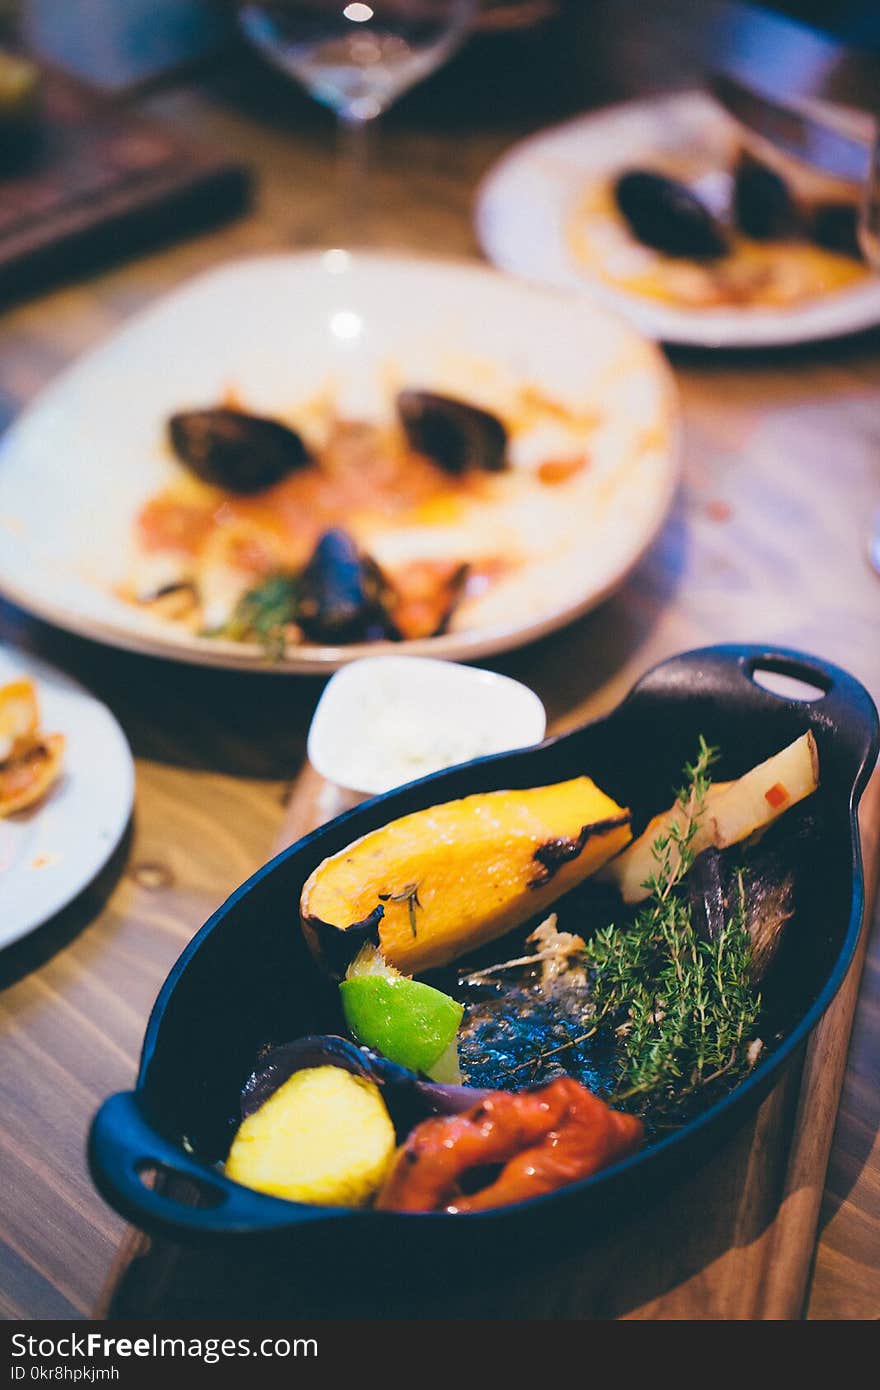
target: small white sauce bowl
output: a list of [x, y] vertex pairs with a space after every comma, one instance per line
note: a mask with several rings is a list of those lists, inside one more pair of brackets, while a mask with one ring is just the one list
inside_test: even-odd
[[434, 659], [393, 655], [363, 658], [344, 666], [329, 680], [316, 709], [309, 731], [307, 749], [310, 763], [325, 780], [359, 796], [378, 794], [446, 767], [489, 754], [530, 746], [544, 739], [547, 712], [532, 689], [511, 678], [486, 670]]

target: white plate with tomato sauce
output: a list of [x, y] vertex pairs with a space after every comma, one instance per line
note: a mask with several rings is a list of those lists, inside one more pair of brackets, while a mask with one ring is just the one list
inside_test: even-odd
[[[104, 642], [178, 660], [252, 670], [325, 673], [352, 659], [385, 650], [466, 660], [505, 650], [559, 628], [598, 603], [622, 583], [662, 527], [678, 478], [678, 414], [674, 388], [663, 355], [622, 320], [589, 301], [526, 285], [466, 263], [329, 252], [263, 256], [224, 264], [182, 286], [59, 377], [13, 425], [0, 446], [0, 590], [14, 602], [58, 625]], [[286, 627], [283, 649], [229, 637], [213, 605], [209, 630], [201, 609], [181, 618], [142, 600], [131, 578], [158, 510], [181, 535], [221, 532], [224, 546], [238, 528], [258, 526], [301, 564], [320, 529], [333, 521], [328, 495], [342, 507], [337, 520], [392, 579], [413, 560], [467, 565], [467, 583], [442, 633], [400, 640], [319, 642]], [[367, 496], [334, 492], [334, 464], [321, 462], [256, 499], [222, 496], [189, 475], [168, 444], [171, 415], [223, 405], [294, 427], [317, 452], [329, 422], [364, 422], [372, 431], [394, 430], [396, 392], [411, 388], [455, 397], [501, 418], [508, 433], [507, 468], [458, 486], [441, 479], [412, 497], [380, 480]], [[245, 544], [236, 549], [236, 563], [250, 564], [255, 548]]]
[[[880, 324], [880, 278], [854, 257], [825, 251], [805, 238], [759, 244], [734, 234], [733, 256], [722, 262], [717, 302], [713, 302], [698, 263], [664, 257], [638, 244], [614, 204], [613, 187], [618, 175], [636, 168], [664, 174], [688, 185], [721, 218], [727, 217], [725, 184], [744, 148], [780, 172], [800, 201], [857, 204], [857, 191], [828, 181], [787, 159], [743, 130], [706, 92], [690, 91], [605, 108], [540, 132], [514, 145], [489, 172], [479, 189], [475, 217], [478, 237], [487, 256], [496, 266], [532, 281], [568, 290], [587, 291], [593, 300], [623, 315], [647, 336], [664, 342], [713, 348], [777, 347], [850, 334]], [[750, 269], [767, 274], [768, 288], [748, 302], [731, 302], [730, 291]], [[672, 284], [695, 301], [691, 303], [672, 291]]]

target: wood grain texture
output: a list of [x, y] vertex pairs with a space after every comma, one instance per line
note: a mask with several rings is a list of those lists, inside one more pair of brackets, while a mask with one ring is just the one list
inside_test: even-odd
[[[77, 676], [115, 709], [137, 759], [137, 808], [131, 833], [101, 878], [55, 921], [1, 956], [0, 1189], [13, 1194], [0, 1219], [0, 1310], [6, 1317], [88, 1315], [105, 1281], [124, 1227], [93, 1193], [82, 1151], [89, 1117], [107, 1092], [132, 1085], [145, 1020], [158, 987], [182, 946], [217, 904], [271, 852], [302, 757], [318, 682], [192, 670], [98, 647], [0, 609], [0, 636], [36, 650]], [[680, 352], [674, 358], [685, 425], [684, 486], [662, 536], [625, 587], [597, 612], [547, 640], [491, 664], [534, 685], [558, 730], [610, 709], [646, 667], [682, 648], [727, 639], [778, 641], [811, 649], [848, 667], [880, 695], [880, 587], [864, 562], [865, 523], [880, 501], [880, 336], [806, 350], [716, 357]], [[257, 204], [247, 219], [30, 300], [6, 316], [0, 341], [0, 425], [62, 367], [163, 291], [228, 256], [330, 243], [336, 234], [331, 122], [289, 90], [266, 80], [256, 89], [235, 69], [204, 86], [153, 97], [144, 108], [255, 167]], [[807, 1200], [761, 1138], [795, 1122], [799, 1079], [794, 1071], [738, 1142], [746, 1148], [688, 1180], [683, 1208], [701, 1238], [687, 1253], [662, 1238], [662, 1212], [629, 1232], [639, 1252], [617, 1290], [613, 1310], [633, 1316], [681, 1316], [716, 1316], [717, 1262], [726, 1261], [742, 1294], [724, 1305], [723, 1316], [751, 1316], [797, 1299], [797, 1290], [759, 1289], [752, 1280], [780, 1193], [799, 1223]], [[480, 107], [478, 67], [461, 70], [445, 102], [437, 81], [402, 105], [386, 124], [374, 178], [373, 239], [391, 248], [473, 257], [470, 204], [479, 176], [516, 135], [562, 113], [563, 96], [538, 92], [533, 105], [511, 109], [499, 78]], [[808, 1310], [815, 1317], [875, 1316], [880, 1308], [880, 1086], [880, 941], [874, 933], [868, 951], [850, 1061], [824, 1195]], [[485, 1315], [597, 1315], [613, 1309], [604, 1278], [528, 1289], [513, 1276], [489, 1294]], [[752, 1183], [731, 1189], [746, 1154], [752, 1155]], [[709, 1208], [727, 1213], [721, 1225], [702, 1221]]]

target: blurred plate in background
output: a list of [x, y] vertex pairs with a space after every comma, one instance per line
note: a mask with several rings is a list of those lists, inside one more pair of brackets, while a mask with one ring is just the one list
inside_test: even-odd
[[880, 277], [868, 276], [849, 287], [780, 308], [734, 307], [687, 309], [621, 289], [600, 277], [577, 253], [576, 229], [579, 207], [589, 186], [629, 167], [653, 167], [688, 156], [720, 171], [731, 167], [744, 133], [713, 99], [699, 90], [606, 108], [538, 133], [515, 145], [490, 171], [479, 190], [475, 213], [477, 234], [487, 257], [501, 268], [535, 281], [567, 289], [587, 290], [596, 301], [622, 314], [648, 336], [666, 342], [718, 348], [779, 346], [840, 336], [875, 326], [880, 320]]

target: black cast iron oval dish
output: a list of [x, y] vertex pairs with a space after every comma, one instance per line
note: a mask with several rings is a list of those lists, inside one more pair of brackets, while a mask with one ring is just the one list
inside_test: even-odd
[[[137, 1226], [181, 1240], [265, 1238], [350, 1269], [404, 1254], [407, 1280], [417, 1266], [480, 1261], [529, 1249], [580, 1246], [614, 1213], [638, 1205], [690, 1170], [753, 1112], [819, 1020], [846, 975], [860, 932], [865, 897], [855, 812], [878, 751], [878, 714], [866, 690], [848, 673], [819, 659], [782, 649], [722, 645], [673, 657], [647, 674], [611, 715], [529, 750], [485, 758], [442, 772], [365, 803], [299, 841], [256, 873], [211, 918], [184, 951], [165, 982], [148, 1024], [136, 1090], [107, 1099], [94, 1120], [88, 1146], [93, 1177], [105, 1198]], [[263, 1045], [339, 1028], [335, 987], [324, 980], [307, 951], [298, 923], [299, 890], [314, 867], [355, 838], [401, 815], [478, 791], [535, 786], [587, 773], [617, 800], [632, 807], [636, 826], [668, 801], [700, 733], [722, 749], [719, 780], [769, 756], [810, 728], [818, 741], [821, 783], [793, 866], [803, 890], [765, 997], [774, 1035], [756, 1069], [734, 1090], [674, 1133], [596, 1176], [529, 1203], [466, 1216], [339, 1210], [289, 1203], [229, 1182], [220, 1168], [231, 1138], [241, 1087]], [[816, 686], [821, 696], [809, 702], [775, 695], [752, 680], [755, 671], [772, 671]], [[174, 1183], [148, 1188], [140, 1178], [147, 1167], [191, 1181], [201, 1194], [198, 1206], [176, 1200]]]

